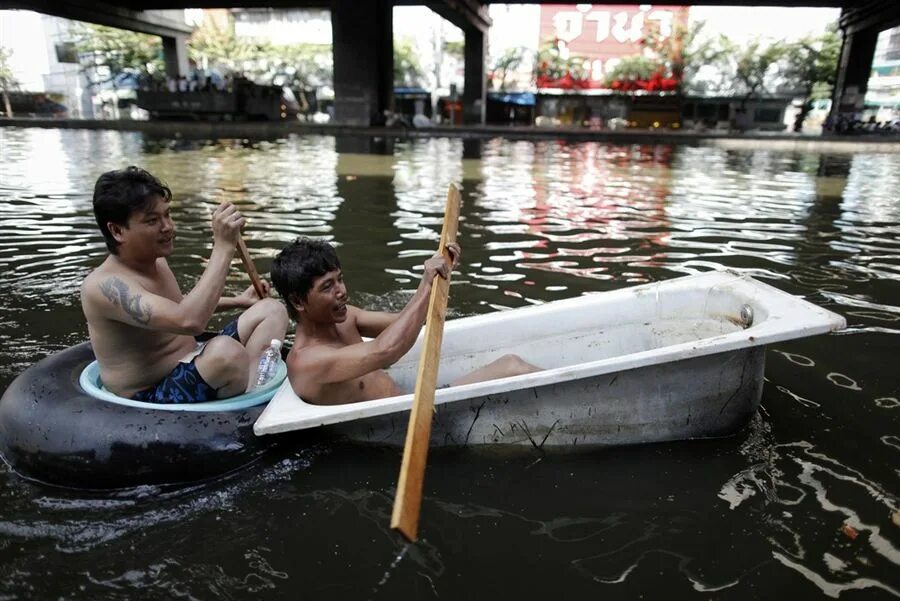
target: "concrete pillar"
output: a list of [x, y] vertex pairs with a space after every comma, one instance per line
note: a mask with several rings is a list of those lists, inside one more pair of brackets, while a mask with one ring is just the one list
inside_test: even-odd
[[187, 36], [180, 35], [170, 37], [166, 36], [162, 36], [163, 46], [163, 53], [165, 68], [167, 76], [177, 78], [183, 76], [187, 76], [189, 71], [187, 51], [186, 46]]
[[351, 0], [332, 0], [330, 7], [332, 25], [335, 104], [335, 123], [366, 126], [383, 121], [383, 112], [393, 107], [393, 60], [392, 5], [390, 0], [369, 0], [362, 2]]
[[864, 98], [871, 71], [877, 39], [880, 32], [876, 27], [867, 29], [844, 35], [832, 105], [832, 116], [844, 112], [851, 112], [863, 110], [864, 105]]
[[485, 59], [487, 36], [480, 30], [468, 27], [465, 31], [465, 41], [464, 58], [465, 66], [463, 100], [463, 113], [465, 122], [471, 124], [485, 124], [486, 94]]

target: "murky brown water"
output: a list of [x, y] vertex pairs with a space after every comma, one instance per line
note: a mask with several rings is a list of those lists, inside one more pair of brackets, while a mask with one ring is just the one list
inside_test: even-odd
[[[184, 289], [193, 285], [210, 250], [209, 214], [223, 198], [237, 202], [250, 217], [247, 241], [262, 273], [278, 248], [298, 235], [324, 236], [338, 244], [354, 303], [378, 309], [399, 309], [419, 281], [416, 268], [436, 246], [447, 183], [462, 184], [464, 200], [460, 230], [466, 258], [452, 290], [451, 314], [467, 316], [728, 266], [842, 314], [850, 323], [846, 333], [775, 345], [769, 350], [762, 410], [746, 431], [730, 439], [615, 448], [578, 454], [541, 456], [529, 451], [466, 450], [431, 452], [419, 544], [406, 547], [387, 529], [400, 451], [333, 446], [281, 448], [234, 476], [203, 485], [164, 491], [150, 487], [103, 495], [65, 491], [29, 483], [0, 466], [0, 599], [615, 599], [700, 598], [733, 599], [900, 598], [900, 528], [890, 520], [900, 501], [900, 154], [824, 155], [682, 147], [619, 147], [595, 143], [428, 140], [397, 143], [386, 156], [338, 152], [354, 142], [326, 137], [296, 137], [271, 143], [158, 141], [127, 133], [0, 128], [0, 390], [30, 363], [87, 337], [77, 294], [81, 279], [106, 253], [91, 214], [90, 195], [96, 177], [106, 170], [135, 163], [164, 178], [175, 191], [179, 235], [172, 264]], [[229, 286], [235, 293], [247, 284], [236, 264]], [[841, 532], [846, 523], [859, 533], [854, 539]]]

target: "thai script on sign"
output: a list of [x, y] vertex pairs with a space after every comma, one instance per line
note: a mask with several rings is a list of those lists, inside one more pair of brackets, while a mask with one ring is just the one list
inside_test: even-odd
[[589, 80], [598, 83], [626, 56], [640, 54], [644, 51], [641, 40], [652, 31], [657, 32], [664, 40], [672, 36], [677, 26], [686, 26], [688, 6], [620, 5], [606, 5], [578, 4], [574, 5], [541, 5], [540, 39], [543, 44], [549, 41], [555, 42], [561, 58], [568, 60], [570, 56], [584, 58], [583, 66]]
[[653, 9], [651, 5], [640, 5], [636, 13], [631, 6], [629, 10], [610, 11], [608, 6], [603, 6], [604, 10], [595, 10], [591, 4], [575, 5], [575, 10], [560, 10], [552, 18], [555, 29], [555, 37], [570, 44], [584, 33], [594, 42], [605, 42], [610, 36], [619, 43], [636, 43], [643, 37], [645, 23], [656, 23], [661, 36], [666, 39], [672, 35], [675, 12], [670, 9]]

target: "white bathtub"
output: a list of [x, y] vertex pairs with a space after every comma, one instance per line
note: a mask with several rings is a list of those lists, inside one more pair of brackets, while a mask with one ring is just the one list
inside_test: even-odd
[[[431, 445], [496, 444], [523, 444], [536, 446], [611, 445], [727, 435], [739, 429], [757, 409], [762, 391], [765, 345], [845, 328], [843, 317], [743, 275], [725, 270], [548, 303], [543, 305], [447, 321], [444, 332], [438, 385], [445, 384], [509, 352], [545, 369], [541, 372], [436, 390]], [[328, 426], [331, 431], [359, 441], [403, 446], [413, 394], [345, 405], [321, 406], [303, 402], [286, 381], [253, 427], [257, 435]], [[421, 339], [389, 372], [403, 390], [414, 389]]]

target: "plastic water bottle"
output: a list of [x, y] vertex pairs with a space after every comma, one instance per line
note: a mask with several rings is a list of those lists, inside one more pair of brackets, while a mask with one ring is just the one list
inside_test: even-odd
[[261, 356], [258, 365], [256, 383], [254, 388], [258, 389], [268, 383], [275, 376], [281, 356], [280, 352], [283, 341], [276, 339], [272, 339], [270, 345]]

